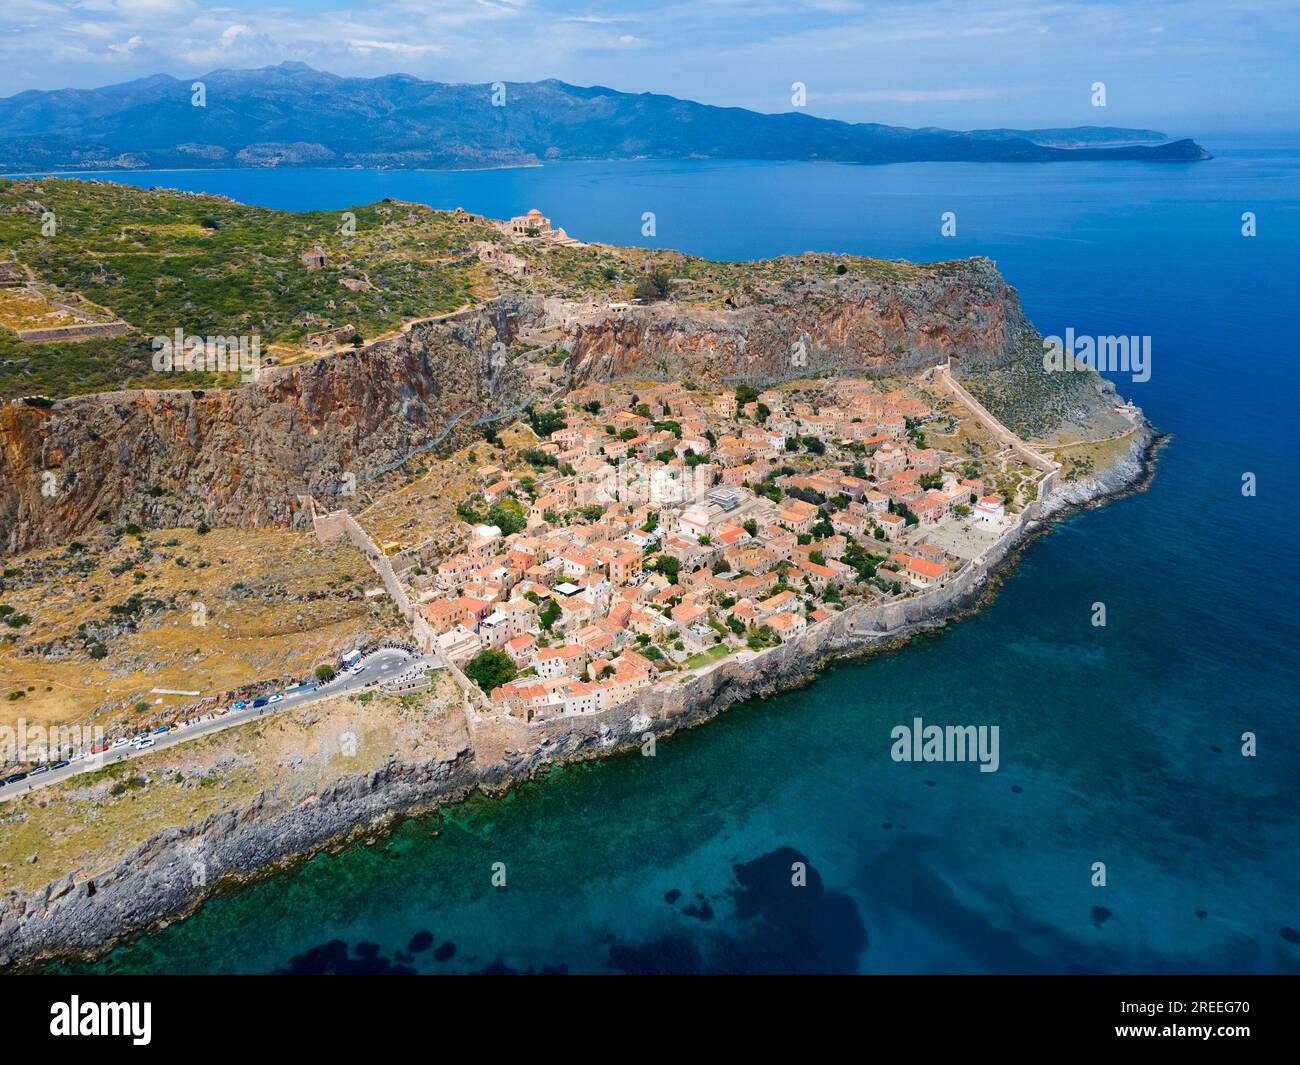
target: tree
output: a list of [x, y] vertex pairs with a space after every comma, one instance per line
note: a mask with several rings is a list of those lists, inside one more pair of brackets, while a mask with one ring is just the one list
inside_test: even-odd
[[672, 556], [660, 554], [656, 559], [655, 566], [658, 571], [675, 584], [677, 580], [680, 570], [680, 563], [678, 559]]
[[665, 298], [670, 294], [672, 278], [668, 271], [661, 267], [657, 267], [637, 280], [634, 292], [636, 297], [644, 301], [651, 302]]
[[502, 651], [487, 649], [480, 652], [463, 668], [466, 676], [475, 681], [484, 692], [489, 694], [496, 688], [512, 680], [516, 673], [516, 667], [510, 657]]
[[538, 411], [530, 404], [525, 410], [525, 416], [534, 432], [541, 438], [546, 438], [552, 433], [566, 428], [566, 423], [561, 412], [557, 410], [550, 410]]
[[539, 623], [543, 629], [549, 631], [560, 616], [561, 612], [560, 608], [555, 600], [551, 598], [538, 616]]
[[526, 518], [522, 505], [515, 499], [508, 498], [500, 501], [492, 506], [488, 515], [488, 523], [500, 528], [503, 536], [508, 536], [518, 532], [526, 527]]
[[315, 667], [314, 674], [317, 680], [322, 683], [327, 683], [333, 679], [336, 675], [336, 671], [331, 665], [323, 663]]
[[523, 450], [519, 453], [521, 458], [540, 471], [549, 466], [553, 467], [558, 466], [558, 460], [553, 456], [539, 449], [528, 448]]

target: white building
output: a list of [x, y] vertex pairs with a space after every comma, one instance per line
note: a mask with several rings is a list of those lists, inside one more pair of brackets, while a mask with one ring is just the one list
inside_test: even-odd
[[1005, 518], [1005, 509], [1001, 499], [997, 496], [990, 495], [981, 498], [974, 508], [975, 514], [984, 522], [990, 524], [1000, 523]]

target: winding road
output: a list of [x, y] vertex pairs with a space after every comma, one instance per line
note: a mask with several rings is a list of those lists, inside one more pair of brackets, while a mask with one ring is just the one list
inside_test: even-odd
[[[0, 787], [0, 802], [81, 773], [92, 771], [183, 743], [283, 711], [337, 696], [374, 687], [384, 680], [394, 678], [416, 666], [435, 668], [443, 663], [431, 656], [419, 656], [400, 648], [381, 648], [360, 660], [366, 668], [359, 674], [342, 672], [333, 680], [311, 691], [282, 693], [282, 699], [254, 709], [251, 704], [237, 712], [225, 708], [195, 720], [185, 721], [174, 731], [149, 735], [155, 742], [150, 748], [138, 749], [131, 743], [80, 759], [58, 769], [52, 769]], [[13, 767], [3, 775], [11, 775]]]

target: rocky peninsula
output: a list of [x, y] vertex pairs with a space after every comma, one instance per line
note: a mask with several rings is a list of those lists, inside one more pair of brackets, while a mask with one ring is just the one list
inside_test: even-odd
[[[1071, 511], [1144, 486], [1161, 436], [1096, 373], [1047, 374], [1041, 339], [989, 260], [920, 265], [823, 254], [734, 265], [514, 233], [505, 223], [402, 205], [376, 205], [377, 231], [354, 243], [320, 237], [337, 282], [371, 280], [393, 267], [394, 248], [432, 234], [468, 305], [419, 319], [360, 302], [348, 310], [374, 340], [337, 345], [337, 297], [324, 339], [267, 311], [259, 322], [274, 360], [249, 384], [206, 378], [184, 388], [140, 387], [58, 397], [14, 395], [0, 412], [0, 539], [17, 561], [63, 559], [74, 536], [119, 552], [126, 527], [146, 537], [194, 526], [244, 528], [250, 537], [296, 535], [294, 554], [310, 550], [325, 513], [355, 512], [383, 545], [357, 555], [383, 578], [391, 605], [371, 608], [365, 628], [372, 640], [414, 637], [447, 658], [430, 692], [330, 698], [150, 756], [138, 772], [109, 767], [6, 802], [0, 828], [12, 840], [0, 865], [0, 965], [22, 967], [63, 956], [95, 957], [121, 938], [185, 915], [212, 895], [481, 789], [492, 793], [526, 781], [550, 766], [610, 755], [643, 756], [660, 739], [713, 718], [733, 703], [808, 682], [832, 661], [887, 650], [979, 607], [1031, 539]], [[565, 460], [539, 458], [562, 410], [611, 413], [653, 395], [667, 413], [650, 412], [676, 460], [647, 441], [645, 459], [668, 468], [727, 464], [688, 448], [689, 412], [713, 395], [736, 434], [750, 409], [755, 430], [788, 440], [766, 473], [743, 475], [754, 499], [803, 499], [818, 477], [824, 444], [810, 442], [844, 380], [867, 405], [916, 388], [916, 417], [890, 435], [846, 414], [827, 432], [849, 437], [841, 483], [859, 505], [811, 504], [810, 527], [842, 520], [876, 551], [887, 528], [947, 489], [961, 509], [996, 482], [999, 495], [979, 499], [990, 524], [973, 540], [957, 528], [931, 571], [918, 562], [909, 594], [898, 593], [902, 562], [849, 551], [863, 595], [835, 595], [837, 569], [817, 548], [852, 536], [814, 532], [793, 546], [809, 601], [780, 639], [770, 639], [769, 615], [717, 660], [662, 641], [671, 664], [628, 697], [586, 713], [530, 713], [469, 687], [454, 653], [429, 630], [435, 565], [458, 536], [451, 479], [483, 465], [480, 451], [508, 465], [529, 460], [558, 486]], [[153, 194], [150, 207], [169, 219], [251, 209]], [[141, 300], [125, 273], [95, 299], [124, 315]], [[925, 480], [919, 495], [892, 483], [881, 456], [896, 454]], [[759, 391], [787, 390], [789, 430], [773, 429]], [[39, 580], [8, 572], [5, 596], [38, 601]], [[872, 519], [866, 497], [884, 487], [895, 522]], [[300, 633], [316, 654], [354, 635]], [[97, 704], [90, 716], [126, 714], [135, 694]], [[798, 514], [771, 514], [773, 545]], [[64, 196], [63, 183], [45, 182], [21, 195]], [[150, 582], [146, 550], [123, 569]], [[24, 654], [13, 649], [19, 668], [33, 668], [48, 651]], [[538, 527], [568, 526], [548, 510]], [[941, 478], [941, 450], [958, 470]], [[62, 490], [42, 493], [51, 471]], [[695, 547], [719, 547], [696, 530]], [[63, 263], [61, 284], [79, 274]]]

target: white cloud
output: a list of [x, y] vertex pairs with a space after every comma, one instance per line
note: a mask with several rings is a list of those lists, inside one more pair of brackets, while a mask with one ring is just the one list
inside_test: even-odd
[[119, 54], [127, 54], [139, 50], [145, 44], [145, 39], [139, 35], [134, 35], [124, 42], [108, 45], [110, 51]]
[[363, 54], [374, 52], [387, 53], [400, 56], [417, 56], [437, 54], [443, 51], [440, 46], [431, 44], [412, 44], [401, 42], [374, 40], [348, 40], [349, 47]]

